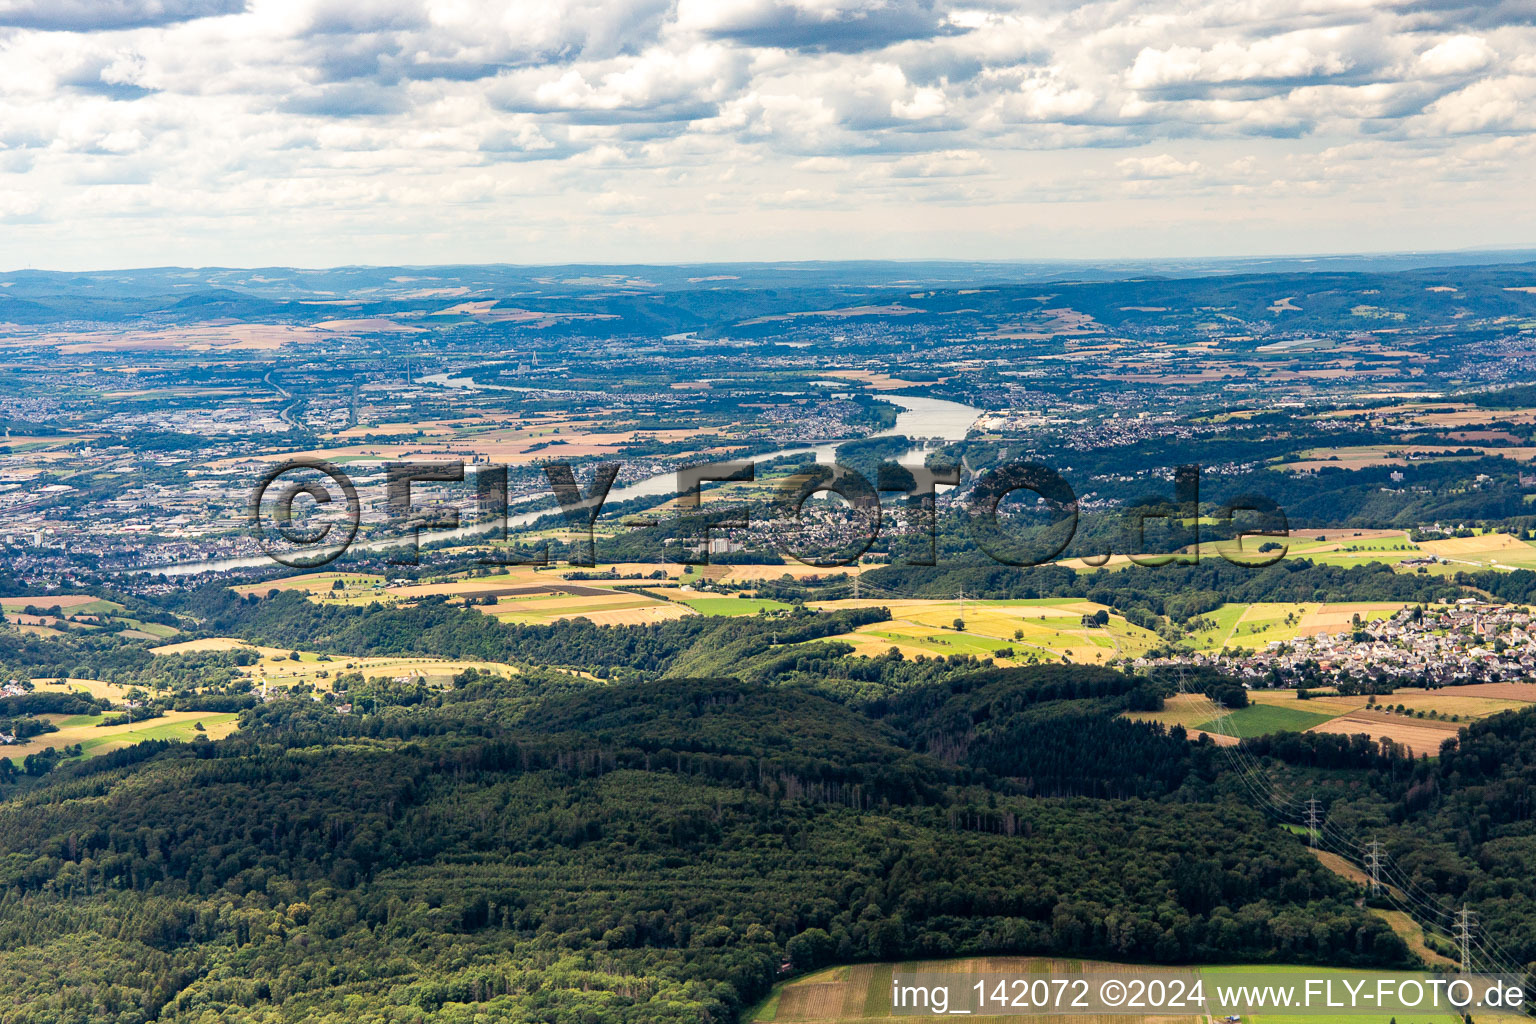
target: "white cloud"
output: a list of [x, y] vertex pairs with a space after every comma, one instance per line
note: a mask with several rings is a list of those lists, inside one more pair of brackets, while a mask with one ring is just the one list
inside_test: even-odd
[[1192, 46], [1174, 46], [1164, 50], [1144, 48], [1138, 54], [1127, 75], [1127, 85], [1134, 89], [1153, 89], [1166, 86], [1200, 82], [1212, 84], [1332, 78], [1344, 74], [1357, 64], [1349, 31], [1329, 30], [1296, 33], [1251, 41], [1222, 40], [1205, 49]]
[[[875, 225], [933, 208], [950, 256], [989, 238], [1027, 238], [1043, 203], [1072, 202], [1087, 219], [1124, 225], [1114, 205], [1130, 193], [1218, 203], [1237, 192], [1318, 196], [1314, 226], [1358, 247], [1369, 240], [1343, 210], [1352, 197], [1405, 204], [1446, 181], [1481, 181], [1491, 214], [1464, 227], [1501, 237], [1536, 227], [1525, 184], [1536, 126], [1536, 28], [1499, 5], [1380, 4], [1361, 0], [1087, 0], [564, 0], [511, 4], [464, 0], [104, 0], [0, 0], [0, 134], [0, 217], [17, 228], [0, 237], [0, 261], [18, 264], [408, 260], [424, 258], [418, 235], [443, 246], [431, 259], [547, 259], [516, 248], [519, 238], [563, 239], [572, 258], [660, 259], [651, 240], [678, 239], [676, 258], [753, 254], [742, 246], [782, 244], [789, 256], [819, 232], [785, 213], [798, 208], [842, 211], [834, 244], [889, 254]], [[604, 226], [622, 213], [624, 250]], [[975, 206], [974, 223], [954, 213]]]
[[1464, 74], [1484, 68], [1496, 59], [1496, 55], [1484, 40], [1476, 36], [1458, 35], [1436, 45], [1419, 55], [1418, 62], [1425, 74], [1437, 76]]
[[1496, 130], [1529, 132], [1536, 129], [1536, 109], [1531, 105], [1536, 98], [1536, 79], [1523, 77], [1505, 77], [1478, 81], [1433, 103], [1426, 111], [1426, 126], [1436, 134], [1450, 134]]

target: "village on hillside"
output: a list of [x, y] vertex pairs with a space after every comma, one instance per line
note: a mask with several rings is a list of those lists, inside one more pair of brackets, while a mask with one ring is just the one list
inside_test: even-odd
[[1249, 688], [1331, 685], [1346, 693], [1390, 692], [1396, 686], [1438, 687], [1536, 678], [1536, 648], [1530, 610], [1467, 596], [1450, 605], [1405, 607], [1391, 616], [1352, 623], [1349, 629], [1268, 642], [1263, 649], [1223, 648], [1220, 652], [1137, 658], [1132, 664], [1138, 671], [1160, 666], [1214, 667], [1238, 678]]

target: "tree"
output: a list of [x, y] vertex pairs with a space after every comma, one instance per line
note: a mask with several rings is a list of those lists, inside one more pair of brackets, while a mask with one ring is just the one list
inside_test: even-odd
[[810, 928], [794, 936], [786, 943], [785, 950], [790, 961], [797, 970], [808, 970], [827, 962], [834, 956], [835, 944], [830, 934], [820, 928]]

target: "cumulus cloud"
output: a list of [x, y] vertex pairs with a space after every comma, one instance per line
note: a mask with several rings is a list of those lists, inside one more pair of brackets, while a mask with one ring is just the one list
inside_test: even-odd
[[245, 8], [245, 0], [0, 0], [0, 25], [56, 31], [87, 32], [166, 24], [240, 12]]
[[1485, 68], [1496, 59], [1496, 55], [1484, 40], [1478, 37], [1466, 35], [1457, 35], [1434, 46], [1419, 55], [1418, 64], [1426, 74], [1436, 76], [1465, 74]]
[[[750, 256], [747, 239], [819, 229], [831, 209], [875, 223], [944, 208], [935, 230], [956, 225], [955, 209], [975, 209], [972, 239], [1035, 221], [1041, 204], [1112, 204], [1131, 196], [1202, 196], [1210, 203], [1263, 195], [1390, 197], [1478, 179], [1506, 213], [1489, 231], [1536, 230], [1523, 182], [1536, 128], [1536, 17], [1528, 0], [1237, 0], [1036, 0], [550, 0], [522, 4], [439, 0], [0, 0], [0, 194], [11, 195], [0, 217], [22, 219], [0, 248], [20, 262], [38, 262], [37, 247], [99, 259], [102, 248], [75, 243], [121, 227], [137, 239], [217, 222], [233, 237], [270, 236], [273, 263], [305, 232], [340, 261], [417, 252], [412, 226], [433, 223], [432, 237], [479, 247], [438, 258], [532, 258], [503, 248], [511, 238], [569, 239], [572, 257], [602, 257], [608, 218], [620, 217], [640, 242], [716, 232], [713, 254]], [[498, 235], [488, 208], [523, 228]], [[1324, 230], [1343, 230], [1348, 218], [1319, 216]], [[854, 246], [859, 220], [832, 238]], [[819, 211], [809, 229], [790, 214]]]
[[909, 40], [926, 39], [960, 30], [949, 26], [943, 10], [932, 0], [744, 0], [682, 0], [679, 16], [712, 38], [753, 46], [815, 51], [862, 52]]

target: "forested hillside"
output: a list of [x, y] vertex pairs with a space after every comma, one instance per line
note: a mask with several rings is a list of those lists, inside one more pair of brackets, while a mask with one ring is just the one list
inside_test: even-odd
[[[1411, 959], [1399, 937], [1354, 902], [1352, 889], [1252, 809], [1215, 797], [1221, 768], [1205, 748], [1112, 717], [1131, 698], [1124, 675], [1067, 667], [994, 671], [965, 658], [927, 665], [868, 702], [836, 681], [819, 688], [814, 658], [757, 681], [663, 676], [608, 683], [531, 669], [512, 680], [465, 678], [457, 688], [349, 717], [306, 699], [272, 701], [246, 712], [241, 731], [226, 741], [144, 745], [56, 771], [39, 785], [0, 803], [0, 1022], [169, 1021], [728, 1021], [780, 976], [781, 966], [964, 953], [1050, 953], [1176, 963], [1216, 958], [1401, 966]], [[390, 615], [336, 616], [335, 642], [389, 633]], [[297, 608], [274, 598], [230, 610], [272, 627]], [[663, 628], [644, 656], [666, 662], [699, 638]], [[710, 626], [739, 642], [755, 625]], [[493, 623], [509, 645], [534, 637]]]
[[[1454, 905], [1469, 903], [1518, 964], [1534, 958], [1530, 757], [1536, 712], [1506, 712], [1470, 725], [1431, 760], [1385, 740], [1313, 733], [1265, 736], [1226, 748], [1124, 713], [1157, 711], [1178, 687], [1170, 676], [1065, 664], [1003, 668], [973, 654], [857, 657], [840, 635], [889, 618], [883, 607], [684, 619], [610, 628], [580, 619], [516, 626], [431, 596], [411, 604], [322, 604], [290, 591], [259, 598], [208, 587], [165, 604], [185, 631], [261, 644], [151, 654], [144, 644], [95, 636], [0, 634], [4, 670], [34, 678], [85, 671], [108, 687], [155, 686], [174, 707], [242, 708], [239, 730], [224, 740], [152, 741], [0, 783], [0, 1024], [196, 1022], [731, 1022], [786, 974], [834, 963], [977, 954], [1035, 954], [1165, 963], [1239, 961], [1408, 967], [1416, 957], [1355, 885], [1326, 868], [1285, 824], [1285, 800], [1315, 792], [1329, 820], [1322, 845], [1360, 863], [1338, 837], [1380, 836], [1399, 885], [1433, 934]], [[1203, 593], [1428, 596], [1447, 583], [1377, 570], [1290, 563], [1239, 577], [1216, 564], [1117, 578], [1114, 592], [1057, 567], [983, 580], [981, 570], [877, 570], [938, 591], [964, 574], [965, 587], [1081, 586], [1093, 600], [1166, 611]], [[255, 658], [301, 645], [341, 667], [370, 655], [481, 659], [506, 671], [462, 670], [441, 686], [354, 674], [344, 697], [300, 692], [261, 701], [246, 673]], [[45, 716], [88, 715], [120, 699], [41, 689], [5, 698], [0, 713], [43, 728]], [[1184, 685], [1222, 697], [1236, 682], [1206, 667]], [[1508, 573], [1508, 587], [1526, 588], [1530, 573]]]

